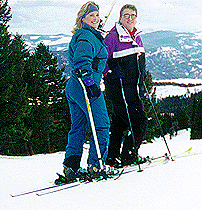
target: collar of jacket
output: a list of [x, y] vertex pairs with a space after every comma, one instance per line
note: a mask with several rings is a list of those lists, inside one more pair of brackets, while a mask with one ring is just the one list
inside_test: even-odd
[[104, 44], [104, 37], [102, 36], [101, 31], [97, 30], [85, 23], [82, 23], [82, 28], [90, 31]]
[[115, 25], [117, 33], [118, 33], [120, 43], [121, 42], [131, 42], [132, 44], [133, 45], [138, 46], [138, 45], [135, 40], [136, 40], [136, 37], [140, 35], [139, 34], [143, 31], [137, 30], [135, 33], [131, 38], [131, 36], [129, 32], [123, 25], [118, 22]]

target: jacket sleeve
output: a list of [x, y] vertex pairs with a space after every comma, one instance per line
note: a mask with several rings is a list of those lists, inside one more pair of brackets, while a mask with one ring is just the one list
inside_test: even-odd
[[145, 63], [145, 53], [141, 53], [141, 54], [138, 59], [138, 63], [140, 74], [141, 72], [141, 78], [142, 76], [144, 81], [146, 78]]
[[[113, 57], [113, 53], [115, 49], [116, 44], [115, 41], [114, 36], [113, 38], [112, 34], [108, 34], [105, 39], [105, 41], [104, 41], [107, 48], [108, 55], [108, 59], [114, 58]], [[103, 72], [103, 74], [107, 73], [109, 70], [110, 69], [107, 63], [106, 62], [106, 66]]]
[[94, 50], [92, 44], [87, 40], [83, 40], [83, 39], [78, 41], [75, 47], [73, 62], [75, 71], [76, 70], [78, 69], [82, 71], [83, 70], [87, 72], [83, 75], [82, 74], [82, 79], [84, 80], [88, 78], [92, 77], [93, 70], [92, 68], [92, 64], [94, 56]]
[[136, 38], [136, 42], [138, 45], [138, 47], [143, 47], [143, 43], [141, 37], [138, 35]]
[[[138, 64], [139, 70], [141, 74], [141, 79], [143, 79], [143, 81], [146, 79], [147, 75], [145, 69], [145, 53], [143, 49], [138, 56]], [[140, 36], [137, 36], [136, 39], [136, 43], [139, 45], [137, 46], [144, 49], [143, 47], [143, 43]]]

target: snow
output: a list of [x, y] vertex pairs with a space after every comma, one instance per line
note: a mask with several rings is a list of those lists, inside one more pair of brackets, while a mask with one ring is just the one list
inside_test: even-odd
[[202, 69], [202, 65], [196, 64], [196, 66], [201, 69]]
[[195, 37], [191, 38], [193, 39], [197, 39], [202, 40], [202, 32], [197, 32], [196, 34], [195, 32]]
[[71, 41], [71, 37], [63, 37], [55, 41], [53, 41], [49, 44], [51, 45], [57, 45], [69, 43]]
[[[200, 209], [202, 205], [201, 197], [202, 183], [201, 169], [202, 145], [200, 140], [190, 140], [190, 130], [182, 130], [171, 140], [166, 136], [167, 142], [172, 155], [180, 153], [193, 146], [191, 153], [200, 153], [200, 154], [177, 159], [158, 166], [145, 169], [143, 172], [134, 172], [122, 175], [119, 180], [110, 180], [97, 183], [91, 183], [51, 194], [38, 197], [35, 193], [19, 197], [11, 197], [10, 194], [18, 193], [23, 191], [27, 191], [48, 186], [52, 186], [50, 182], [56, 178], [55, 172], [62, 173], [62, 163], [64, 156], [64, 152], [60, 152], [52, 154], [38, 155], [23, 157], [0, 156], [0, 185], [1, 189], [0, 196], [0, 209], [5, 210], [42, 210], [46, 209], [53, 210], [65, 210], [90, 209], [104, 210], [108, 209], [113, 210], [121, 209], [134, 210], [162, 210], [160, 209], [184, 210], [188, 209], [191, 210]], [[143, 144], [140, 149], [140, 154], [144, 156], [146, 155], [155, 156], [163, 155], [167, 150], [164, 141], [160, 138], [149, 144]], [[84, 149], [84, 155], [82, 159], [82, 167], [86, 166], [87, 149]]]
[[172, 79], [158, 80], [152, 80], [155, 82], [161, 82], [165, 83], [168, 82], [172, 83], [173, 81], [173, 83], [182, 84], [187, 84], [185, 85], [192, 84], [202, 84], [202, 79], [198, 79], [186, 78], [178, 78], [176, 79]]
[[171, 96], [178, 96], [176, 95], [181, 96], [186, 94], [189, 95], [191, 93], [197, 93], [201, 91], [202, 91], [202, 85], [197, 86], [193, 87], [182, 87], [170, 85], [165, 85], [167, 86], [155, 86], [156, 88], [156, 95], [158, 99], [160, 99]]
[[181, 78], [180, 78], [176, 79], [166, 80], [153, 80], [153, 82], [162, 83], [170, 83], [183, 84], [187, 85], [190, 84], [194, 84], [197, 86], [189, 87], [183, 87], [179, 86], [171, 85], [154, 86], [155, 89], [156, 87], [156, 95], [158, 99], [160, 99], [171, 96], [181, 96], [186, 94], [188, 95], [191, 93], [197, 93], [201, 91], [202, 91], [202, 79]]
[[165, 57], [170, 57], [172, 52], [172, 55], [176, 56], [180, 54], [184, 54], [183, 53], [176, 49], [172, 47], [158, 47], [156, 52], [152, 53], [147, 53], [147, 58], [149, 54], [149, 56], [151, 56], [161, 54]]
[[31, 41], [32, 40], [36, 40], [40, 38], [40, 36], [30, 36]]

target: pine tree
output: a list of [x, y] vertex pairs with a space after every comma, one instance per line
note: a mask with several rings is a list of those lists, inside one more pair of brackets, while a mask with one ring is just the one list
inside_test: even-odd
[[26, 61], [29, 57], [29, 53], [23, 40], [21, 36], [17, 35], [12, 38], [7, 29], [9, 27], [8, 23], [11, 18], [11, 10], [6, 1], [1, 1], [0, 4], [0, 45], [0, 73], [1, 77], [0, 82], [0, 118], [1, 122], [0, 135], [0, 153], [3, 154], [15, 155], [22, 154], [29, 154], [27, 145], [27, 141], [31, 135], [31, 131], [26, 129], [24, 125], [24, 120], [29, 112], [29, 108], [26, 95], [27, 91], [26, 83], [24, 81], [24, 68]]
[[177, 120], [178, 124], [179, 130], [186, 129], [190, 126], [190, 118], [187, 113], [186, 109], [188, 108], [186, 107], [184, 108], [179, 106], [174, 114], [174, 118], [176, 122]]
[[149, 99], [146, 92], [144, 90], [144, 96], [142, 96], [142, 98], [144, 105], [145, 111], [148, 118], [148, 127], [146, 131], [145, 140], [147, 140], [149, 143], [156, 135], [160, 135], [159, 128], [156, 121], [156, 116], [155, 118], [154, 112], [152, 108], [151, 101], [154, 107], [156, 112], [158, 113], [158, 105], [156, 102], [156, 90], [155, 88], [153, 89], [152, 75], [151, 74], [148, 69], [147, 71], [146, 69], [147, 75], [147, 77], [145, 83], [150, 99], [149, 101]]
[[63, 76], [63, 69], [58, 69], [57, 60], [49, 50], [50, 49], [41, 43], [40, 43], [32, 54], [28, 51], [24, 41], [21, 36], [17, 34], [12, 38], [8, 31], [8, 23], [11, 18], [10, 9], [6, 1], [0, 1], [0, 77], [0, 121], [1, 125], [0, 130], [0, 154], [17, 155], [21, 155], [64, 150], [66, 144], [67, 134], [70, 127], [70, 118], [68, 106], [64, 91], [66, 80]]
[[[53, 55], [49, 50], [49, 47], [45, 46], [44, 44], [40, 43], [36, 48], [34, 52], [31, 56], [27, 64], [27, 72], [25, 77], [28, 85], [28, 93], [30, 104], [32, 110], [30, 115], [27, 119], [27, 126], [33, 129], [32, 138], [33, 146], [35, 147], [34, 151], [37, 153], [57, 151], [65, 148], [67, 136], [67, 133], [70, 127], [69, 112], [64, 91], [66, 81], [62, 74], [63, 70], [58, 69], [57, 59]], [[62, 145], [61, 142], [65, 142]]]
[[3, 111], [2, 112], [2, 130], [4, 142], [4, 148], [7, 144], [7, 150], [9, 154], [27, 154], [27, 148], [26, 143], [27, 135], [29, 135], [29, 131], [26, 131], [23, 120], [27, 113], [29, 109], [27, 102], [26, 90], [27, 88], [23, 78], [25, 61], [29, 57], [29, 53], [25, 48], [24, 42], [20, 36], [16, 35], [13, 39], [9, 46], [10, 55], [9, 59], [6, 63], [6, 69], [8, 73], [5, 78], [4, 84], [8, 86], [9, 91], [4, 91], [4, 102], [1, 107]]
[[12, 52], [11, 55], [11, 63], [12, 65], [10, 69], [10, 73], [12, 77], [12, 96], [10, 99], [9, 106], [11, 107], [10, 112], [10, 120], [13, 122], [9, 124], [13, 126], [12, 132], [13, 134], [12, 138], [14, 142], [15, 147], [19, 154], [30, 154], [30, 151], [27, 143], [29, 140], [31, 133], [31, 132], [24, 124], [24, 119], [26, 118], [30, 111], [30, 109], [27, 98], [27, 85], [24, 79], [25, 69], [26, 62], [30, 55], [28, 49], [27, 51], [25, 43], [21, 36], [17, 34], [17, 35], [14, 36], [12, 43], [10, 47]]
[[9, 26], [8, 23], [11, 19], [12, 17], [11, 13], [11, 9], [8, 5], [8, 0], [1, 0], [0, 3], [0, 24], [4, 26], [6, 30]]
[[201, 113], [202, 107], [202, 92], [201, 92], [198, 98], [194, 97], [193, 106], [193, 110], [191, 122], [191, 139], [202, 139], [202, 111]]
[[9, 130], [6, 126], [6, 122], [8, 113], [6, 109], [7, 104], [9, 103], [9, 99], [12, 93], [11, 88], [12, 88], [10, 73], [10, 61], [11, 53], [10, 46], [11, 42], [10, 38], [11, 36], [7, 30], [9, 26], [8, 23], [11, 18], [10, 12], [10, 8], [7, 3], [7, 1], [0, 1], [0, 126], [1, 124], [0, 131], [0, 152], [3, 153], [9, 150], [9, 148], [7, 143], [8, 139], [7, 134], [7, 130]]
[[7, 30], [8, 26], [9, 27], [8, 23], [11, 18], [10, 9], [11, 8], [7, 5], [7, 1], [0, 1], [0, 91], [1, 93], [0, 104], [4, 103], [6, 100], [6, 96], [8, 91], [9, 93], [9, 84], [8, 84], [6, 79], [8, 78], [9, 74], [9, 65], [8, 67], [11, 52], [9, 48], [11, 42], [10, 38], [11, 36]]

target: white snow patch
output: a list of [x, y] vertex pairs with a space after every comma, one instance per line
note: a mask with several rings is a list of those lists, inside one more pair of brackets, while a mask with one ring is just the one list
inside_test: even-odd
[[192, 84], [202, 84], [202, 79], [198, 79], [186, 78], [180, 78], [176, 79], [172, 79], [160, 80], [152, 80], [155, 82], [162, 82], [160, 83], [164, 82], [166, 83], [168, 82], [180, 84], [187, 84], [185, 85]]
[[192, 58], [190, 59], [191, 63], [193, 61], [199, 61], [199, 59], [197, 58]]
[[30, 36], [31, 41], [32, 40], [35, 40], [40, 38], [40, 36]]
[[196, 66], [201, 69], [202, 69], [202, 65], [196, 64]]
[[[120, 209], [127, 210], [163, 210], [172, 210], [191, 209], [189, 210], [201, 209], [202, 204], [201, 195], [202, 184], [201, 167], [201, 162], [202, 154], [177, 159], [164, 165], [149, 168], [140, 173], [134, 172], [123, 175], [118, 180], [114, 181], [110, 180], [97, 183], [96, 182], [65, 190], [55, 193], [39, 197], [34, 194], [36, 193], [20, 197], [11, 197], [10, 193], [14, 194], [19, 192], [31, 190], [53, 185], [48, 182], [54, 180], [57, 176], [54, 174], [57, 172], [62, 173], [62, 164], [64, 156], [64, 152], [58, 152], [58, 153], [42, 155], [36, 155], [29, 157], [18, 157], [0, 156], [0, 181], [1, 185], [0, 200], [0, 209], [11, 210], [45, 210], [43, 209], [53, 210], [57, 209], [64, 210], [76, 210], [80, 209], [85, 210], [107, 210], [105, 209], [116, 210]], [[193, 146], [192, 153], [202, 153], [202, 147], [201, 140], [189, 140], [190, 131], [184, 130], [171, 140], [166, 137], [168, 145], [172, 155], [180, 153]], [[154, 143], [141, 145], [140, 154], [143, 155], [158, 156], [168, 152], [163, 139], [156, 139]], [[87, 154], [88, 150], [84, 149], [84, 155], [81, 164], [85, 165]]]
[[41, 40], [37, 42], [36, 43], [36, 47], [39, 43], [43, 43], [45, 45], [49, 45], [53, 42], [50, 40]]
[[193, 47], [188, 45], [184, 45], [184, 48], [187, 49], [193, 48]]
[[67, 49], [66, 47], [57, 47], [57, 51], [63, 51]]
[[202, 32], [198, 32], [196, 34], [195, 32], [195, 36], [191, 39], [201, 39], [202, 41]]
[[71, 41], [71, 37], [63, 37], [55, 41], [52, 41], [51, 44], [48, 45], [57, 45], [66, 43], [67, 44]]
[[[160, 82], [165, 83], [167, 82], [179, 84], [186, 84], [184, 85], [193, 84], [198, 84], [197, 86], [189, 87], [182, 87], [174, 85], [159, 86], [155, 86], [152, 88], [156, 88], [156, 93], [157, 99], [160, 99], [171, 96], [181, 96], [187, 94], [189, 95], [191, 93], [197, 93], [201, 91], [202, 91], [202, 79], [197, 79], [183, 78], [179, 79], [181, 78], [177, 79], [167, 80], [152, 80], [155, 82]], [[196, 70], [194, 69], [193, 69], [194, 71]]]
[[201, 91], [202, 91], [202, 85], [197, 86], [193, 87], [182, 87], [170, 85], [165, 85], [167, 86], [155, 86], [156, 90], [156, 94], [158, 99], [166, 98], [167, 97], [172, 96], [170, 97], [175, 96], [181, 96], [187, 94], [193, 93], [197, 93]]

